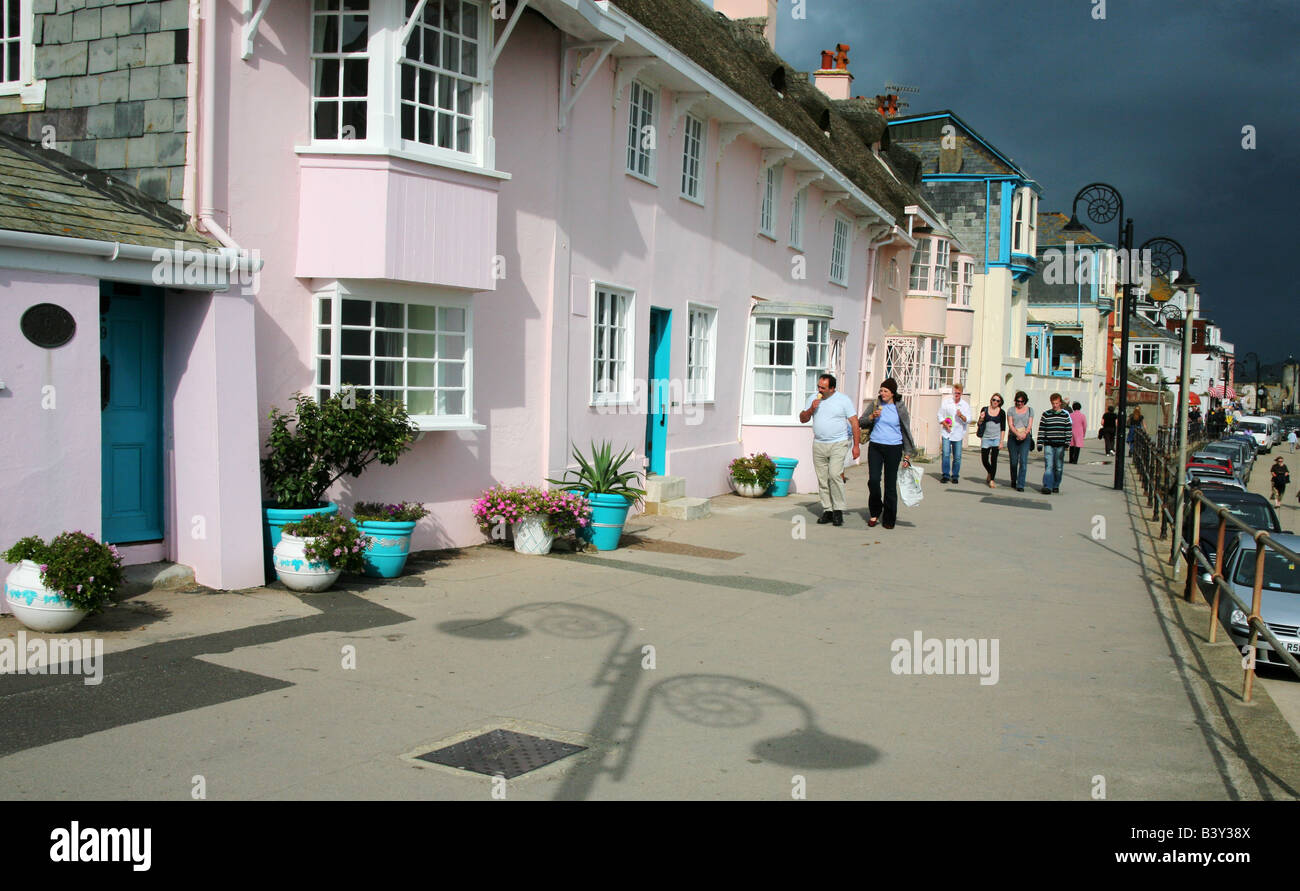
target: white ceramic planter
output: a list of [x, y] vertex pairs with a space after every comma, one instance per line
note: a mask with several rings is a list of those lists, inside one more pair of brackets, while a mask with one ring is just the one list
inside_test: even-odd
[[327, 563], [314, 563], [309, 561], [305, 552], [306, 543], [312, 539], [297, 536], [289, 533], [283, 533], [280, 542], [276, 545], [273, 556], [273, 564], [278, 577], [290, 590], [308, 593], [325, 591], [335, 583], [341, 574], [341, 570], [331, 569]]
[[50, 590], [42, 583], [39, 565], [29, 560], [22, 560], [8, 575], [5, 582], [5, 599], [10, 611], [30, 630], [47, 633], [58, 633], [72, 629], [88, 614], [88, 610], [76, 608], [59, 593]]
[[746, 497], [756, 498], [761, 497], [767, 492], [767, 487], [762, 487], [756, 484], [747, 484], [737, 482], [734, 477], [730, 477], [730, 483], [733, 490], [737, 494]]
[[553, 536], [546, 533], [544, 526], [544, 519], [541, 515], [531, 514], [526, 516], [520, 521], [512, 524], [512, 530], [515, 549], [517, 553], [532, 555], [545, 555], [550, 552], [553, 542]]

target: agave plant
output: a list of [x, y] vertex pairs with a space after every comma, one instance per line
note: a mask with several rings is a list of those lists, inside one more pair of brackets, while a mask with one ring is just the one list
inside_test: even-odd
[[583, 492], [587, 495], [598, 494], [622, 495], [637, 504], [644, 496], [646, 491], [629, 484], [638, 481], [640, 473], [634, 470], [623, 471], [622, 467], [633, 455], [631, 448], [616, 457], [613, 453], [611, 442], [605, 441], [599, 445], [590, 443], [591, 459], [587, 459], [575, 446], [573, 450], [573, 457], [579, 469], [566, 471], [562, 480], [548, 479], [547, 482], [566, 490]]

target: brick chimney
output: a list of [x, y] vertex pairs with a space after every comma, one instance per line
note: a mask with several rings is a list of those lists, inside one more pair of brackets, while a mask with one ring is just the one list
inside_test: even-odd
[[848, 100], [851, 95], [851, 82], [853, 78], [848, 69], [848, 54], [850, 47], [846, 44], [837, 44], [834, 52], [830, 51], [822, 51], [821, 68], [813, 74], [814, 84], [833, 100]]
[[765, 20], [763, 34], [770, 47], [775, 51], [776, 42], [777, 0], [714, 0], [714, 10], [733, 20], [761, 18]]

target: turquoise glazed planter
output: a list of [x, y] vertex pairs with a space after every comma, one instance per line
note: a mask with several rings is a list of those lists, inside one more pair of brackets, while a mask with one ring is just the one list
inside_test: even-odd
[[624, 496], [613, 494], [593, 494], [587, 494], [592, 510], [592, 518], [591, 523], [583, 537], [601, 551], [609, 551], [617, 548], [627, 516], [633, 502]]
[[373, 578], [394, 578], [400, 576], [409, 555], [411, 536], [416, 525], [416, 521], [356, 521], [361, 533], [371, 538], [371, 543], [364, 555], [364, 575]]
[[779, 457], [772, 457], [777, 469], [777, 476], [770, 490], [770, 495], [777, 497], [783, 497], [788, 496], [794, 470], [798, 463], [798, 459]]
[[288, 523], [297, 522], [312, 513], [337, 514], [339, 509], [337, 505], [330, 502], [320, 503], [316, 508], [302, 509], [287, 509], [275, 507], [273, 502], [264, 502], [264, 558], [265, 576], [268, 583], [277, 579], [273, 563], [273, 556], [276, 545], [280, 543], [282, 527]]

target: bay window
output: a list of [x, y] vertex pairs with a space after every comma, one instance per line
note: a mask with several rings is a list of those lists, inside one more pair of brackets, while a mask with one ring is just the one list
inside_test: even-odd
[[[412, 19], [418, 0], [312, 0], [312, 145], [355, 141], [377, 149], [406, 151], [435, 162], [440, 160], [490, 166], [490, 94], [487, 67], [491, 30], [487, 0], [427, 0], [419, 16]], [[398, 44], [408, 24], [410, 29], [403, 46]]]
[[917, 239], [917, 245], [913, 252], [909, 283], [909, 291], [928, 291], [930, 280], [930, 239], [922, 237]]
[[946, 239], [934, 238], [933, 291], [946, 292], [948, 288], [949, 263], [950, 245]]
[[818, 375], [831, 371], [829, 318], [817, 318], [794, 316], [754, 316], [751, 325], [751, 352], [748, 373], [746, 415], [753, 423], [777, 420], [787, 423], [815, 393]]
[[422, 429], [470, 424], [472, 416], [472, 309], [465, 298], [397, 285], [369, 283], [353, 285], [336, 282], [317, 294], [314, 346], [315, 393], [321, 400], [353, 387], [359, 396], [403, 401], [413, 422]]

